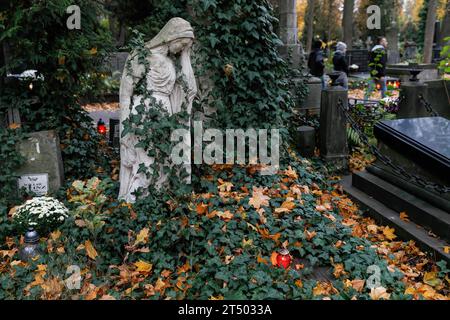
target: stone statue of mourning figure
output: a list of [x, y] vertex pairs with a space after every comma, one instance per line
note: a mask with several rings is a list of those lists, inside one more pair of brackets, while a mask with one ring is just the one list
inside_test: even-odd
[[[138, 62], [138, 56], [134, 53], [130, 54], [127, 63], [130, 67], [125, 69], [121, 80], [120, 93], [121, 123], [120, 128], [121, 132], [120, 153], [121, 157], [120, 178], [120, 189], [119, 198], [132, 203], [136, 200], [134, 193], [140, 188], [144, 193], [150, 188], [161, 188], [168, 178], [161, 169], [157, 179], [152, 179], [151, 170], [149, 176], [144, 172], [138, 171], [142, 163], [149, 169], [156, 159], [148, 156], [148, 150], [136, 147], [139, 141], [137, 136], [131, 133], [121, 136], [124, 128], [123, 123], [132, 113], [137, 113], [136, 106], [141, 104], [142, 97], [134, 92], [135, 85], [142, 79], [146, 79], [146, 87], [152, 99], [144, 99], [146, 108], [152, 108], [151, 100], [156, 101], [166, 110], [169, 116], [182, 111], [182, 106], [187, 107], [187, 112], [191, 115], [192, 103], [197, 91], [197, 86], [191, 63], [191, 49], [194, 39], [194, 33], [190, 23], [180, 18], [172, 18], [163, 28], [155, 38], [145, 44], [146, 56], [148, 68]], [[177, 61], [181, 68], [176, 68]], [[190, 173], [190, 166], [185, 169]]]

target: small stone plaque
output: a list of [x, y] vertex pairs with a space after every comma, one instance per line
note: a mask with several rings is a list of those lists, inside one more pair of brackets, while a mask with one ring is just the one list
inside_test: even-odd
[[20, 189], [24, 188], [28, 191], [35, 193], [38, 196], [42, 196], [47, 194], [49, 190], [48, 180], [48, 176], [47, 172], [42, 174], [36, 174], [22, 175], [18, 180], [18, 188]]

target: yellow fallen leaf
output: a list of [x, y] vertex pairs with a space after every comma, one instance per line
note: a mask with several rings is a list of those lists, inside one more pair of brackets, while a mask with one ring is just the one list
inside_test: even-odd
[[253, 245], [253, 240], [251, 239], [247, 240], [244, 238], [243, 237], [242, 243], [242, 247], [251, 246]]
[[141, 243], [144, 244], [146, 244], [148, 239], [149, 233], [149, 229], [147, 228], [143, 228], [139, 233], [136, 238], [134, 245], [135, 246]]
[[334, 265], [334, 270], [333, 275], [337, 278], [338, 278], [342, 275], [345, 275], [346, 273], [344, 267], [345, 266], [341, 263], [339, 263]]
[[149, 263], [141, 260], [138, 261], [133, 264], [137, 267], [136, 271], [145, 273], [149, 273], [152, 269], [152, 264]]
[[437, 286], [437, 285], [441, 284], [441, 280], [437, 277], [437, 272], [425, 272], [423, 279], [423, 282], [433, 287]]
[[383, 229], [383, 233], [388, 240], [393, 240], [398, 237], [394, 234], [395, 230], [394, 228], [390, 228], [387, 226]]
[[449, 254], [450, 252], [450, 246], [444, 246], [443, 249], [446, 254]]
[[84, 244], [86, 252], [89, 258], [92, 258], [90, 259], [95, 260], [98, 255], [98, 254], [94, 247], [90, 241], [91, 240], [86, 240]]

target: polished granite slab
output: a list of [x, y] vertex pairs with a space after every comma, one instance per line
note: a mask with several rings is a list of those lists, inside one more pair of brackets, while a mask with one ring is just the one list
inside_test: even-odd
[[450, 120], [440, 117], [427, 117], [423, 118], [415, 118], [392, 120], [381, 121], [374, 126], [374, 134], [379, 141], [385, 144], [408, 157], [412, 161], [417, 162], [433, 171], [443, 174], [450, 174]]

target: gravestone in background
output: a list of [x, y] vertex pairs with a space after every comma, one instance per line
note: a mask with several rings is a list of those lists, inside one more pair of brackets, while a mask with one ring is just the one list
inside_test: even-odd
[[18, 150], [26, 159], [25, 164], [15, 172], [19, 176], [18, 183], [19, 190], [23, 187], [40, 195], [57, 191], [62, 186], [64, 179], [63, 164], [61, 154], [59, 138], [55, 131], [42, 131], [38, 132], [30, 133], [28, 138], [21, 142], [18, 146]]
[[369, 51], [364, 49], [355, 49], [353, 50], [348, 50], [347, 53], [347, 57], [349, 65], [355, 64], [359, 67], [357, 71], [358, 72], [368, 72], [369, 70]]

